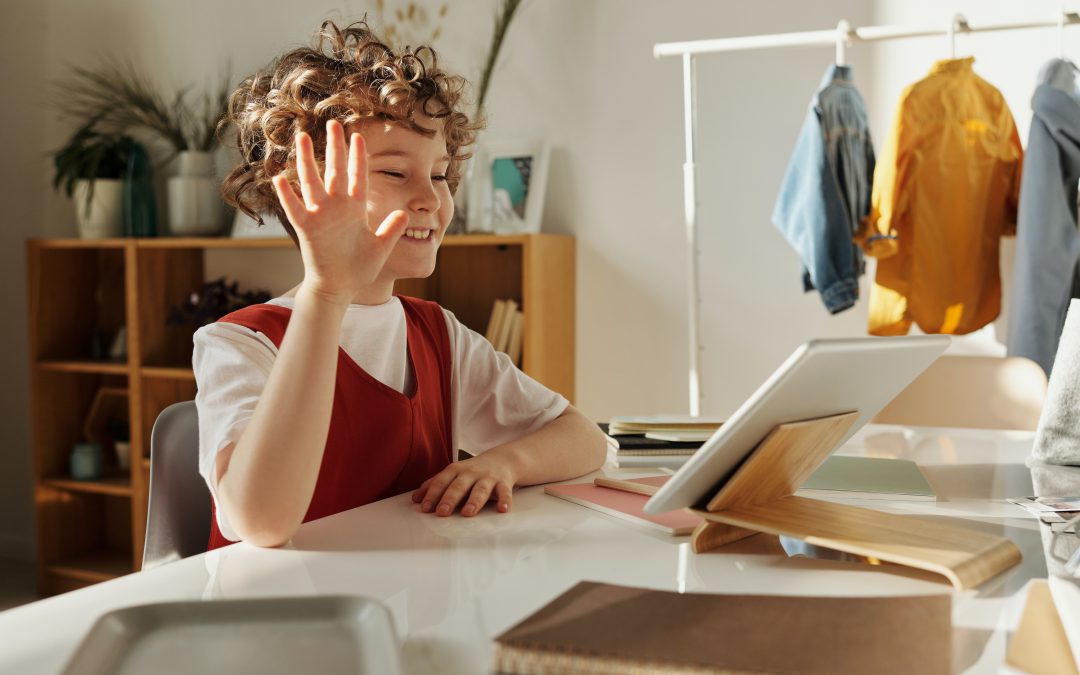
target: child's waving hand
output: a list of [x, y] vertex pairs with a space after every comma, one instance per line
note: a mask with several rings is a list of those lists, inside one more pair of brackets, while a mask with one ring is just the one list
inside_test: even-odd
[[353, 132], [347, 154], [344, 129], [336, 119], [327, 122], [325, 174], [320, 178], [311, 137], [304, 132], [296, 135], [296, 158], [297, 176], [302, 197], [296, 193], [285, 174], [276, 175], [272, 181], [280, 203], [297, 234], [305, 271], [304, 285], [316, 294], [337, 303], [348, 304], [359, 290], [372, 283], [377, 277], [398, 240], [408, 226], [409, 217], [404, 211], [392, 211], [375, 230], [368, 221], [367, 204], [367, 164], [365, 142], [360, 134]]

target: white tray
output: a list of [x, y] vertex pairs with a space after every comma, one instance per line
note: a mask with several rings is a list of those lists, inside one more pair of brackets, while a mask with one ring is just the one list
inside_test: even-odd
[[360, 597], [321, 596], [311, 597], [157, 603], [109, 611], [96, 621], [63, 671], [64, 675], [113, 675], [133, 673], [164, 675], [206, 672], [278, 674], [313, 673], [327, 674], [394, 675], [401, 673], [400, 650], [389, 613], [378, 601]]

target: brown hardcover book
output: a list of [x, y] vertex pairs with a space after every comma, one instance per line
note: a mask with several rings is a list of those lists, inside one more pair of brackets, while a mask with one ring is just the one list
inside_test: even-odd
[[522, 350], [523, 334], [523, 312], [519, 310], [514, 313], [512, 325], [510, 331], [506, 353], [507, 353], [513, 363], [520, 366], [520, 359]]
[[517, 301], [508, 298], [505, 302], [504, 312], [500, 317], [500, 324], [496, 332], [496, 339], [494, 343], [495, 349], [498, 351], [506, 352], [509, 344], [509, 340], [514, 318], [518, 308]]
[[583, 581], [495, 639], [497, 671], [508, 673], [823, 673], [948, 674], [951, 666], [951, 595], [876, 597], [822, 597], [678, 593]]
[[485, 338], [494, 346], [498, 338], [499, 330], [501, 329], [502, 319], [506, 309], [506, 301], [497, 298], [494, 302], [488, 325], [485, 334]]

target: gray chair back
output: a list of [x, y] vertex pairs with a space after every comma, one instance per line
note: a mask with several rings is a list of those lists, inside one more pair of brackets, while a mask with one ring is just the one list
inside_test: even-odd
[[156, 419], [151, 436], [151, 460], [147, 523], [143, 556], [144, 570], [206, 551], [210, 531], [211, 515], [211, 502], [208, 488], [199, 473], [198, 421], [195, 401], [185, 401], [168, 406]]

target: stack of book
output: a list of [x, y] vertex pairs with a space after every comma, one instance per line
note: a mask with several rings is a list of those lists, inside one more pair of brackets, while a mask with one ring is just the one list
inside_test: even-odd
[[519, 308], [518, 303], [512, 299], [495, 299], [485, 335], [496, 350], [506, 353], [515, 364], [520, 366], [523, 336], [523, 313]]
[[722, 420], [718, 418], [669, 415], [653, 416], [615, 416], [606, 424], [599, 425], [608, 437], [608, 444], [614, 456], [615, 465], [620, 468], [637, 467], [679, 468], [720, 427]]

